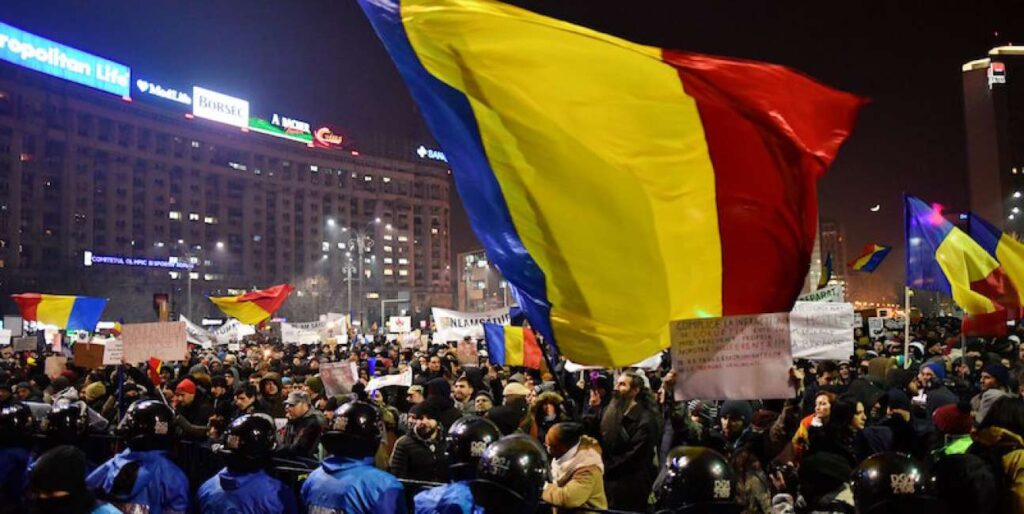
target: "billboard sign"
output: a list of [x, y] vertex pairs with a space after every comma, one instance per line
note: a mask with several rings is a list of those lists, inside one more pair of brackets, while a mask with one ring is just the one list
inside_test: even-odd
[[53, 76], [124, 97], [130, 96], [131, 72], [129, 67], [49, 40], [0, 22], [0, 59]]
[[111, 265], [154, 268], [160, 268], [184, 270], [190, 270], [194, 267], [190, 262], [178, 260], [175, 256], [167, 259], [154, 259], [98, 255], [90, 251], [83, 251], [83, 262], [84, 266], [89, 267], [96, 265]]
[[180, 91], [176, 89], [167, 87], [150, 80], [140, 78], [135, 80], [136, 90], [145, 97], [155, 97], [185, 105], [192, 106], [192, 98], [187, 91]]
[[422, 159], [434, 160], [435, 161], [447, 162], [447, 159], [445, 155], [442, 151], [428, 148], [421, 144], [415, 151], [418, 156]]
[[321, 148], [332, 148], [336, 149], [341, 147], [344, 140], [343, 136], [334, 132], [331, 128], [325, 126], [317, 129], [313, 134], [313, 146]]
[[192, 94], [194, 116], [242, 128], [247, 128], [249, 124], [249, 101], [237, 98], [200, 87], [194, 85]]
[[308, 145], [313, 143], [313, 136], [308, 122], [286, 117], [275, 113], [269, 121], [260, 118], [250, 117], [248, 128], [253, 131], [300, 142]]

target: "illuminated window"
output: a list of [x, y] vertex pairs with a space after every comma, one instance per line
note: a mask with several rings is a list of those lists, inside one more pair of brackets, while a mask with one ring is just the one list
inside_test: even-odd
[[393, 250], [392, 246], [388, 245], [386, 245], [382, 247], [385, 252], [392, 252]]
[[169, 211], [168, 215], [169, 219], [176, 220], [180, 220], [181, 218], [181, 213], [178, 211]]
[[382, 180], [384, 183], [388, 183], [392, 180], [388, 177], [383, 177]]
[[341, 242], [337, 243], [337, 246], [339, 250], [345, 250], [346, 248], [346, 247], [345, 243], [339, 243]]
[[195, 272], [190, 272], [189, 275], [190, 279], [194, 280], [198, 280], [199, 278], [199, 273]]
[[439, 233], [439, 229], [437, 228], [432, 228], [431, 230], [431, 234], [436, 235]]
[[169, 274], [170, 278], [174, 280], [178, 279], [180, 277], [180, 273], [176, 271], [170, 271]]
[[400, 269], [399, 271], [399, 275], [402, 276], [407, 276], [408, 274], [408, 270], [406, 269]]
[[408, 237], [406, 236], [399, 236], [398, 239], [399, 242], [406, 242], [408, 241]]
[[369, 182], [373, 180], [373, 177], [369, 175], [364, 176], [364, 182]]
[[197, 213], [189, 213], [189, 220], [192, 221], [197, 221], [200, 219], [200, 215]]
[[408, 265], [408, 259], [404, 258], [400, 258], [397, 262], [401, 265]]
[[216, 217], [210, 216], [206, 216], [203, 221], [207, 224], [216, 224], [218, 223], [218, 219]]
[[192, 139], [191, 144], [192, 148], [200, 148], [201, 144], [199, 141], [193, 140]]
[[330, 250], [330, 243], [326, 241], [323, 241], [322, 244], [322, 252], [326, 252]]
[[386, 233], [383, 237], [383, 239], [387, 241], [391, 241], [393, 239], [391, 235], [387, 234]]
[[310, 170], [314, 172], [317, 172], [319, 169], [317, 165], [310, 165]]
[[384, 259], [384, 263], [387, 264], [392, 264], [393, 262], [392, 258], [388, 257], [385, 257]]
[[393, 270], [390, 268], [385, 268], [383, 272], [384, 275], [387, 276], [392, 276], [393, 274]]

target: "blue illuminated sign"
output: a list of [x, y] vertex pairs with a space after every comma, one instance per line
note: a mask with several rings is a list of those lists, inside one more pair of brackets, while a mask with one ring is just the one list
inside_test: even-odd
[[447, 159], [445, 155], [442, 151], [433, 149], [429, 149], [422, 145], [420, 145], [415, 151], [418, 156], [422, 159], [436, 160], [437, 161], [447, 162]]
[[173, 257], [165, 260], [161, 259], [133, 258], [129, 257], [96, 255], [90, 251], [85, 251], [83, 254], [85, 267], [90, 267], [97, 264], [158, 268], [180, 269], [189, 270], [193, 269], [193, 265], [190, 262], [180, 261]]
[[130, 67], [45, 39], [0, 22], [0, 59], [44, 73], [124, 97], [130, 96], [131, 71]]

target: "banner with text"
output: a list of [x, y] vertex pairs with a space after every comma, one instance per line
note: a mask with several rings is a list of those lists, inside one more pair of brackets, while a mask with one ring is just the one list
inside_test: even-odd
[[854, 347], [852, 321], [854, 314], [853, 306], [848, 303], [808, 302], [797, 301], [790, 315], [790, 333], [793, 359], [800, 358], [814, 360], [848, 360], [853, 353]]
[[401, 386], [408, 387], [412, 385], [412, 368], [407, 368], [403, 373], [372, 378], [366, 385], [366, 391], [372, 391], [390, 386]]
[[673, 370], [678, 374], [675, 390], [676, 400], [697, 399], [715, 400], [736, 399], [778, 399], [792, 397], [794, 393], [788, 382], [789, 370], [792, 364], [789, 323], [789, 313], [773, 313], [768, 314], [673, 321], [670, 325]]
[[129, 364], [135, 364], [147, 361], [154, 356], [164, 362], [180, 361], [186, 359], [187, 349], [186, 323], [182, 322], [158, 322], [150, 323], [124, 324], [122, 328], [123, 351], [124, 361]]
[[834, 285], [801, 295], [797, 299], [798, 302], [845, 302], [845, 293], [843, 285]]
[[479, 340], [483, 338], [483, 323], [490, 323], [504, 325], [508, 325], [510, 321], [509, 308], [506, 307], [478, 313], [463, 312], [438, 308], [431, 308], [436, 328], [433, 338], [435, 344], [443, 343], [449, 341], [458, 341], [467, 335]]
[[321, 344], [321, 336], [319, 330], [327, 324], [323, 322], [295, 323], [281, 322], [281, 334], [282, 342], [286, 344], [309, 345]]

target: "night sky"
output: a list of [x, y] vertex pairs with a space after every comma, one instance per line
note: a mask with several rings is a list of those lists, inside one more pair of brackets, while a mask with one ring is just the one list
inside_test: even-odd
[[[868, 241], [895, 245], [894, 252], [879, 270], [870, 299], [883, 292], [893, 296], [902, 278], [902, 194], [907, 191], [956, 211], [967, 207], [960, 65], [984, 56], [989, 48], [1010, 42], [1024, 43], [1024, 5], [1008, 1], [876, 1], [844, 3], [842, 8], [823, 2], [764, 1], [756, 2], [609, 2], [590, 0], [514, 0], [515, 4], [645, 44], [774, 62], [791, 66], [835, 87], [871, 98], [853, 135], [821, 184], [821, 216], [842, 222], [847, 232], [849, 259]], [[277, 112], [312, 121], [332, 121], [356, 137], [363, 131], [382, 132], [425, 142], [429, 136], [400, 77], [354, 0], [278, 0], [144, 1], [3, 0], [0, 20], [37, 34], [132, 66], [133, 73], [184, 85], [200, 85], [249, 100], [256, 112]], [[475, 245], [463, 215], [453, 210], [454, 250], [462, 251]], [[867, 210], [877, 203], [883, 207], [877, 214]]]

